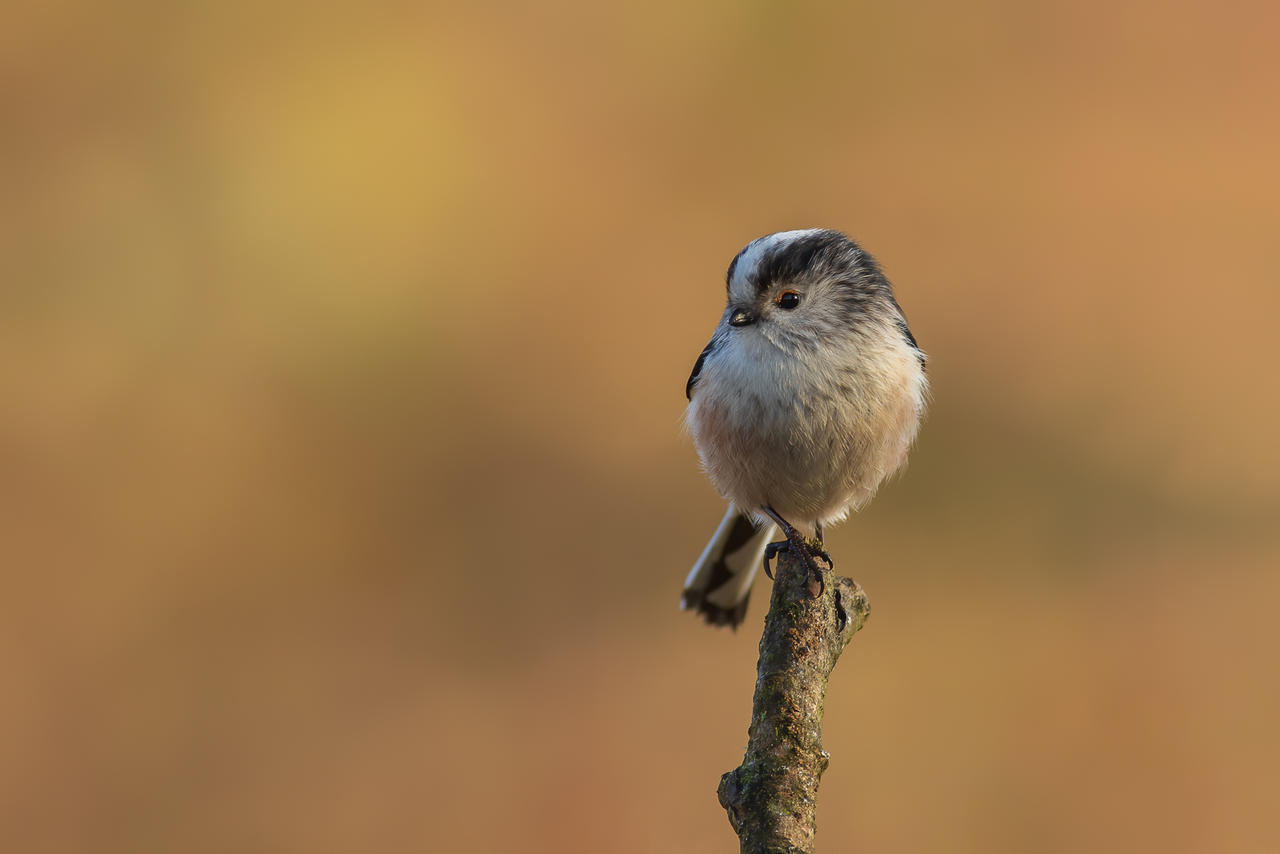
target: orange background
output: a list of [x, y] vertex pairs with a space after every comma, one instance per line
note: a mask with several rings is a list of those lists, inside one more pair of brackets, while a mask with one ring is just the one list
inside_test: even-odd
[[874, 615], [836, 670], [829, 695], [818, 835], [824, 850], [892, 852], [1269, 852], [1280, 850], [1280, 688], [1275, 604], [1280, 598], [1280, 406], [1276, 322], [1280, 314], [1280, 7], [1273, 3], [919, 3], [835, 11], [824, 4], [532, 4], [18, 4], [0, 36], [0, 561], [0, 847], [7, 851], [733, 851], [735, 842], [714, 794], [719, 775], [742, 758], [764, 590], [738, 633], [710, 630], [677, 609], [681, 580], [723, 512], [680, 428], [686, 375], [721, 312], [724, 267], [751, 237], [817, 224], [846, 230], [883, 261], [930, 361], [936, 400], [907, 474], [828, 540], [839, 566], [867, 587]]

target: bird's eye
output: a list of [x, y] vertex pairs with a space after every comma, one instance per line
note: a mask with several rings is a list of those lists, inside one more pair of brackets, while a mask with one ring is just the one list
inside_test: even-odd
[[793, 291], [784, 291], [778, 298], [777, 305], [784, 310], [794, 310], [800, 303], [800, 295]]

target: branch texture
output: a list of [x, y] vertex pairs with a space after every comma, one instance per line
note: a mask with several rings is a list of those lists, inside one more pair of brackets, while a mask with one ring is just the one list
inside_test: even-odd
[[742, 854], [814, 852], [816, 829], [816, 796], [821, 774], [826, 770], [829, 757], [820, 744], [825, 694], [830, 673], [855, 632], [863, 626], [869, 614], [869, 602], [857, 582], [827, 572], [825, 588], [820, 595], [801, 562], [784, 552], [780, 557], [759, 651], [758, 671], [747, 750], [742, 765], [721, 777], [717, 795], [739, 837]]

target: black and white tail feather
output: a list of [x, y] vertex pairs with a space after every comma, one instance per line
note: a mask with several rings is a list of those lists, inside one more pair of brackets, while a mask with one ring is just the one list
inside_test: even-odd
[[776, 526], [770, 524], [759, 527], [746, 515], [731, 504], [713, 537], [687, 577], [682, 597], [682, 608], [696, 611], [711, 625], [737, 627], [744, 619], [754, 578], [763, 563], [765, 548], [777, 532]]

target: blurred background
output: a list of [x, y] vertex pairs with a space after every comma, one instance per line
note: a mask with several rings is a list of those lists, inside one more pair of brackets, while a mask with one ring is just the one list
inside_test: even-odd
[[11, 6], [0, 40], [0, 844], [8, 851], [733, 851], [737, 844], [714, 794], [719, 775], [742, 759], [766, 585], [738, 633], [712, 630], [677, 609], [682, 579], [723, 512], [681, 428], [684, 380], [722, 310], [724, 268], [744, 243], [770, 231], [820, 225], [846, 230], [883, 261], [930, 362], [936, 399], [907, 473], [828, 539], [839, 566], [868, 589], [874, 612], [831, 681], [818, 835], [824, 850], [893, 852], [1278, 851], [1280, 515], [1279, 391], [1280, 5], [1261, 2], [800, 4], [732, 3], [68, 3]]

